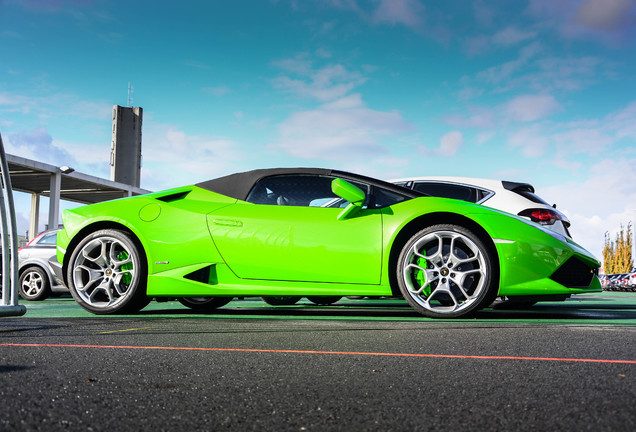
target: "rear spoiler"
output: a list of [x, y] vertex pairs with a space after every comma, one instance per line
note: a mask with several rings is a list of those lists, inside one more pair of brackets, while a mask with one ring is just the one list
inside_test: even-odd
[[505, 189], [511, 191], [515, 192], [520, 191], [527, 191], [535, 194], [535, 190], [533, 186], [527, 183], [523, 183], [506, 181], [502, 181], [502, 184]]

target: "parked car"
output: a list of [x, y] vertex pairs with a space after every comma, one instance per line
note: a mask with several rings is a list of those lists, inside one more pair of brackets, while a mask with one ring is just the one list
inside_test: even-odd
[[636, 291], [636, 269], [629, 274], [628, 281], [628, 286], [632, 291]]
[[603, 277], [602, 286], [604, 290], [611, 291], [636, 291], [636, 270], [629, 273], [624, 273], [604, 275]]
[[[428, 317], [451, 318], [468, 316], [491, 304], [496, 296], [562, 295], [601, 291], [597, 275], [600, 264], [588, 251], [562, 235], [520, 217], [471, 203], [434, 197], [372, 178], [330, 169], [284, 168], [248, 171], [165, 191], [64, 210], [64, 229], [58, 233], [56, 271], [63, 277], [78, 305], [95, 314], [132, 313], [144, 308], [153, 297], [197, 298], [197, 307], [212, 310], [228, 303], [235, 296], [383, 296], [402, 295], [416, 311]], [[323, 207], [324, 203], [337, 197], [347, 202], [346, 207]]]
[[52, 269], [49, 263], [50, 258], [56, 256], [56, 240], [59, 229], [47, 231], [42, 232], [26, 245], [18, 250], [19, 264], [19, 268], [18, 272], [19, 276], [19, 294], [23, 299], [33, 301], [43, 300], [49, 297], [53, 293], [69, 292], [61, 281], [56, 278]]
[[391, 182], [432, 196], [457, 199], [487, 206], [523, 217], [544, 227], [567, 237], [571, 238], [569, 230], [570, 222], [564, 214], [556, 209], [556, 205], [551, 205], [536, 194], [533, 186], [527, 183], [523, 183], [486, 179], [458, 177], [413, 177], [391, 180]]

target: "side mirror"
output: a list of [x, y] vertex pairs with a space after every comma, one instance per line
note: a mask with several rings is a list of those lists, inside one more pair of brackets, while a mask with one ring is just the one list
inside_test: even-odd
[[341, 179], [338, 178], [333, 180], [331, 186], [332, 192], [344, 200], [349, 201], [349, 205], [343, 209], [343, 210], [336, 219], [341, 220], [354, 215], [360, 210], [365, 199], [365, 193], [357, 187]]

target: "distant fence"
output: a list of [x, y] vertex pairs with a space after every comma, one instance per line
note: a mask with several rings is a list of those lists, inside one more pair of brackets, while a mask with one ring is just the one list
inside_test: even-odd
[[1, 265], [2, 274], [1, 278], [2, 284], [2, 297], [0, 300], [0, 316], [17, 316], [25, 314], [26, 310], [25, 306], [18, 304], [18, 237], [17, 233], [15, 209], [10, 175], [5, 151], [1, 135], [0, 136], [0, 166], [1, 178], [0, 197], [0, 224], [2, 240], [2, 267]]

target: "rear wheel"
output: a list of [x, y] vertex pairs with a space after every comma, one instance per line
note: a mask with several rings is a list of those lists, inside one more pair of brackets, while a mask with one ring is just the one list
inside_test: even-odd
[[270, 305], [276, 306], [287, 305], [293, 305], [297, 303], [302, 297], [298, 296], [265, 296], [260, 298], [266, 303]]
[[43, 300], [50, 296], [51, 290], [47, 274], [40, 267], [32, 266], [24, 269], [19, 279], [19, 294], [24, 300], [35, 301]]
[[454, 318], [467, 316], [492, 303], [497, 293], [497, 282], [494, 272], [493, 258], [485, 245], [474, 233], [464, 227], [443, 224], [429, 227], [413, 235], [403, 248], [398, 260], [397, 277], [400, 289], [404, 297], [412, 307], [425, 316], [440, 318]]
[[97, 231], [89, 235], [80, 242], [71, 255], [67, 271], [70, 292], [80, 306], [93, 313], [98, 314], [133, 313], [139, 311], [149, 303], [150, 299], [146, 297], [147, 267], [146, 258], [143, 249], [132, 235], [124, 231], [112, 229], [106, 229]]
[[184, 298], [179, 298], [177, 299], [181, 304], [190, 308], [194, 310], [204, 312], [208, 312], [216, 310], [216, 309], [225, 305], [232, 301], [233, 297], [186, 297]]

